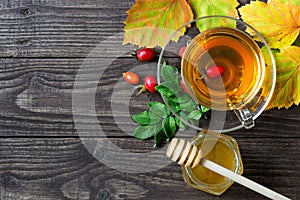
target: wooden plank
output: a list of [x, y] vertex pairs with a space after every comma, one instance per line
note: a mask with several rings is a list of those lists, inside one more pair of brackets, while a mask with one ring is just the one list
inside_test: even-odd
[[[1, 111], [0, 116], [1, 136], [57, 136], [61, 137], [68, 136], [77, 136], [74, 124], [72, 109], [72, 92], [77, 93], [73, 88], [74, 83], [80, 68], [82, 76], [78, 80], [88, 92], [84, 94], [88, 100], [90, 95], [95, 94], [95, 104], [96, 111], [92, 115], [93, 107], [84, 103], [79, 106], [80, 117], [80, 121], [88, 127], [93, 116], [97, 116], [101, 126], [109, 136], [126, 136], [132, 133], [135, 126], [129, 116], [147, 109], [147, 103], [150, 101], [161, 101], [159, 94], [144, 94], [136, 96], [132, 87], [123, 81], [122, 72], [129, 70], [136, 71], [142, 77], [151, 74], [156, 75], [156, 62], [145, 63], [136, 61], [134, 58], [129, 58], [103, 59], [89, 59], [89, 61], [80, 59], [2, 59], [0, 66], [0, 78], [1, 82], [0, 87]], [[300, 137], [298, 129], [300, 119], [298, 107], [293, 107], [288, 110], [272, 110], [264, 112], [256, 121], [256, 125], [253, 129], [236, 131], [231, 134], [237, 137]], [[95, 93], [92, 88], [93, 77], [100, 81], [94, 85], [97, 89]], [[88, 134], [88, 128], [83, 134]], [[84, 60], [86, 65], [82, 67]], [[128, 97], [128, 101], [125, 101], [125, 97]], [[97, 128], [93, 130], [97, 133]], [[101, 76], [101, 71], [104, 72]]]
[[[115, 101], [115, 109], [128, 107], [123, 98], [132, 89], [122, 81], [121, 72], [133, 69], [145, 74], [154, 73], [155, 63], [149, 65], [135, 61], [130, 55], [133, 45], [122, 47], [123, 23], [127, 16], [126, 11], [134, 4], [134, 0], [123, 1], [85, 0], [68, 1], [62, 0], [3, 0], [0, 4], [0, 41], [1, 47], [0, 82], [0, 199], [8, 200], [13, 199], [188, 199], [214, 199], [219, 198], [188, 187], [184, 184], [180, 168], [174, 163], [157, 171], [138, 174], [125, 173], [109, 168], [91, 156], [83, 144], [89, 137], [83, 137], [100, 131], [92, 122], [96, 116], [105, 136], [94, 137], [99, 141], [108, 139], [122, 149], [141, 154], [153, 151], [153, 140], [139, 141], [131, 137], [134, 126], [127, 111], [132, 115], [145, 109], [148, 101], [161, 100], [157, 94], [152, 95], [144, 94], [137, 97], [132, 95], [129, 108], [114, 113], [111, 104]], [[272, 110], [264, 112], [258, 119], [254, 128], [250, 130], [241, 130], [230, 133], [239, 142], [245, 168], [244, 175], [293, 199], [299, 197], [299, 129], [299, 109], [295, 106], [288, 110]], [[91, 106], [82, 104], [82, 109], [77, 110], [77, 119], [82, 126], [75, 127], [72, 111], [72, 94], [77, 72], [82, 68], [82, 64], [88, 65], [79, 81], [88, 98], [92, 87], [94, 74], [99, 73], [99, 67], [106, 70], [104, 75], [99, 77], [96, 93], [96, 113], [88, 112]], [[263, 199], [259, 195], [235, 184], [220, 198], [225, 199]], [[165, 159], [162, 155], [155, 154], [158, 158]], [[94, 57], [86, 62], [86, 56]], [[127, 162], [137, 161], [134, 157]], [[244, 4], [249, 0], [239, 0]], [[103, 152], [92, 151], [97, 155]], [[188, 134], [183, 137], [189, 138]], [[83, 90], [74, 91], [78, 93]]]
[[[72, 99], [73, 85], [78, 71], [82, 64], [82, 59], [16, 59], [6, 59], [2, 60], [0, 73], [1, 83], [0, 87], [1, 109], [1, 113], [2, 119], [0, 123], [2, 127], [2, 136], [17, 135], [33, 135], [37, 136], [43, 132], [49, 136], [53, 135], [60, 136], [73, 136], [77, 134], [74, 128], [72, 113]], [[120, 131], [116, 127], [112, 117], [111, 104], [111, 93], [116, 83], [120, 82], [118, 90], [125, 92], [133, 87], [124, 82], [121, 73], [134, 67], [138, 68], [139, 64], [134, 58], [126, 59], [112, 60], [112, 64], [108, 65], [106, 59], [95, 60], [87, 66], [85, 70], [82, 72], [83, 76], [79, 78], [79, 82], [83, 83], [83, 86], [88, 92], [91, 87], [89, 82], [93, 82], [93, 74], [99, 73], [99, 67], [108, 67], [103, 75], [95, 78], [97, 82], [100, 77], [99, 83], [93, 86], [97, 88], [96, 96], [96, 115], [101, 118], [100, 122], [102, 126], [107, 127], [109, 131], [114, 135], [120, 135]], [[132, 110], [145, 108], [146, 101], [159, 98], [158, 94], [149, 98], [146, 93], [138, 98], [134, 98], [131, 103]], [[87, 113], [87, 116], [83, 116], [82, 121], [88, 124], [92, 114]], [[89, 109], [87, 105], [83, 104], [81, 110]], [[156, 66], [156, 62], [152, 62], [153, 70]], [[125, 120], [125, 124], [130, 125]], [[143, 68], [147, 69], [147, 65]], [[118, 103], [121, 100], [117, 99]]]
[[[1, 199], [94, 199], [99, 198], [105, 200], [104, 196], [116, 199], [216, 199], [216, 197], [194, 189], [187, 187], [182, 178], [180, 167], [174, 163], [156, 171], [138, 174], [132, 173], [126, 173], [109, 168], [92, 157], [84, 147], [79, 139], [65, 138], [12, 138], [0, 138], [0, 147], [0, 195]], [[299, 176], [298, 170], [300, 165], [299, 160], [299, 140], [285, 138], [281, 139], [267, 138], [241, 138], [238, 139], [245, 168], [244, 175], [245, 176], [293, 199], [297, 199], [297, 191]], [[221, 196], [222, 199], [263, 199], [261, 196], [235, 183], [228, 191]], [[111, 139], [109, 140], [121, 148], [142, 153], [146, 150], [152, 149], [144, 146], [143, 142], [138, 142], [134, 139]], [[130, 157], [129, 162], [140, 162]], [[163, 155], [157, 159], [170, 159]]]
[[[71, 1], [65, 2], [61, 0], [42, 1], [34, 0], [29, 1], [23, 0], [19, 1], [5, 2], [0, 5], [0, 22], [1, 28], [0, 33], [1, 45], [2, 49], [0, 57], [86, 57], [97, 45], [105, 49], [107, 53], [105, 56], [114, 57], [123, 55], [118, 51], [123, 42], [123, 33], [124, 23], [127, 17], [126, 13], [134, 3], [134, 1], [108, 1]], [[189, 29], [189, 34], [193, 35], [197, 30]], [[243, 4], [250, 1], [239, 1]], [[131, 44], [129, 48], [135, 48]], [[122, 56], [129, 56], [127, 54]]]
[[[126, 11], [133, 5], [134, 1], [86, 1], [82, 0], [78, 1], [65, 1], [59, 0], [45, 1], [35, 0], [11, 1], [7, 0], [0, 4], [0, 31], [1, 57], [85, 57], [97, 44], [111, 36], [121, 33], [124, 26], [124, 22], [127, 16]], [[109, 40], [107, 46], [111, 46], [114, 40]]]
[[[129, 57], [132, 49], [138, 47], [131, 45], [123, 45], [124, 23], [127, 17], [127, 11], [135, 1], [124, 1], [119, 5], [115, 2], [111, 4], [106, 1], [98, 1], [93, 7], [90, 1], [86, 2], [81, 0], [77, 2], [70, 1], [65, 4], [58, 0], [57, 3], [52, 2], [45, 3], [46, 1], [31, 3], [30, 2], [22, 3], [3, 4], [3, 10], [0, 6], [0, 43], [2, 50], [0, 53], [0, 57], [5, 58], [15, 58], [26, 57], [30, 58], [43, 57], [64, 57], [83, 58], [89, 56], [91, 51], [96, 51], [93, 56], [100, 57]], [[192, 35], [199, 30], [194, 27], [187, 32]]]
[[83, 8], [126, 8], [134, 4], [134, 0], [120, 1], [108, 1], [110, 2], [99, 0], [75, 0], [77, 1], [72, 0], [68, 1], [60, 0], [3, 0], [0, 5], [1, 5], [0, 9], [15, 9], [33, 7], [38, 7], [43, 6], [69, 8], [67, 7], [74, 8], [72, 7], [78, 8], [82, 7]]

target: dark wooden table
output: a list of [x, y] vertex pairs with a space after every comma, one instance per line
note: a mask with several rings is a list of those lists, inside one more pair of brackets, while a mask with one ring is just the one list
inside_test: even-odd
[[[1, 0], [0, 5], [0, 50], [1, 62], [0, 79], [0, 200], [40, 199], [180, 199], [264, 199], [263, 197], [239, 185], [235, 184], [219, 198], [188, 187], [183, 181], [180, 167], [173, 163], [153, 172], [130, 173], [110, 168], [95, 158], [99, 152], [94, 152], [94, 157], [88, 150], [87, 138], [108, 141], [125, 150], [137, 153], [153, 152], [152, 141], [139, 141], [124, 132], [115, 119], [110, 105], [112, 94], [123, 72], [141, 64], [127, 54], [121, 54], [113, 47], [114, 39], [122, 37], [124, 22], [127, 16], [126, 11], [134, 4], [134, 0], [111, 1], [97, 0]], [[300, 199], [300, 160], [300, 115], [299, 107], [294, 106], [288, 110], [270, 110], [263, 113], [256, 122], [256, 126], [250, 130], [241, 130], [230, 133], [239, 143], [245, 169], [245, 176], [293, 199]], [[96, 116], [83, 111], [88, 105], [83, 105], [82, 115], [76, 112], [81, 129], [74, 123], [72, 101], [73, 88], [77, 74], [87, 59], [106, 62], [110, 62], [98, 83], [95, 98]], [[130, 114], [144, 110], [148, 101], [158, 99], [157, 95], [144, 94], [131, 100]], [[91, 63], [84, 73], [86, 77], [76, 81], [83, 83], [85, 89], [89, 88], [90, 79], [99, 69]], [[89, 128], [95, 116], [105, 136], [93, 135], [98, 129]], [[106, 51], [105, 55], [101, 52], [88, 56], [98, 44]], [[122, 126], [127, 127], [132, 126], [132, 121], [120, 118]], [[157, 159], [169, 159], [160, 154]]]

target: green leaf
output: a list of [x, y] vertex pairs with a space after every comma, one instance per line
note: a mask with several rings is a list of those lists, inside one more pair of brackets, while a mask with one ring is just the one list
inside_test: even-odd
[[141, 140], [144, 140], [154, 136], [154, 135], [160, 131], [161, 131], [161, 125], [159, 122], [158, 124], [150, 125], [143, 126], [143, 125], [136, 127], [136, 128], [134, 132], [134, 137], [135, 137]]
[[181, 89], [178, 83], [174, 82], [164, 82], [160, 84], [154, 88], [162, 95], [166, 96], [170, 97], [168, 96], [174, 95], [174, 93], [177, 93], [181, 91]]
[[185, 123], [184, 125], [183, 121], [187, 122], [188, 120], [188, 119], [187, 115], [183, 112], [179, 112], [178, 114], [181, 119], [180, 119], [176, 117], [175, 120], [176, 124], [181, 128], [184, 129], [185, 127]]
[[166, 137], [169, 139], [173, 138], [175, 134], [177, 128], [176, 125], [175, 119], [173, 117], [169, 117], [165, 119], [164, 120], [162, 123], [162, 130]]
[[136, 114], [132, 116], [132, 119], [136, 122], [143, 125], [146, 125], [150, 123], [149, 111], [143, 111], [143, 112]]
[[178, 92], [182, 91], [181, 86], [180, 88], [178, 77], [177, 79], [173, 78], [175, 79], [171, 82], [164, 82], [165, 86], [171, 90], [169, 91], [171, 91], [176, 94], [176, 93], [180, 93]]
[[189, 119], [199, 120], [202, 116], [202, 112], [199, 110], [194, 110], [191, 112], [190, 113], [188, 116]]
[[170, 115], [170, 112], [168, 108], [167, 108], [165, 104], [158, 102], [149, 102], [148, 105], [151, 111], [162, 118], [165, 118]]
[[155, 143], [153, 147], [157, 147], [161, 141], [164, 137], [164, 135], [163, 131], [161, 131], [157, 133], [154, 135], [154, 141]]
[[184, 130], [185, 129], [185, 125], [179, 118], [175, 117], [175, 121], [176, 125], [180, 128], [178, 129]]
[[194, 100], [190, 100], [190, 101], [183, 103], [179, 105], [181, 110], [183, 111], [190, 112], [191, 112], [197, 108], [197, 105]]
[[210, 109], [211, 108], [208, 108], [202, 105], [200, 105], [200, 106], [202, 113], [208, 112]]
[[177, 113], [180, 111], [180, 107], [179, 107], [178, 103], [176, 103], [170, 100], [171, 99], [166, 99], [166, 101], [169, 107], [169, 110], [174, 112]]
[[[179, 84], [178, 75], [177, 69], [169, 65], [164, 64], [164, 78], [169, 79], [171, 81], [162, 83], [156, 87], [156, 90], [163, 96], [169, 107], [165, 104], [158, 102], [149, 102], [148, 105], [150, 110], [134, 115], [133, 118], [136, 122], [142, 124], [142, 126], [137, 127], [134, 134], [136, 138], [142, 139], [146, 139], [150, 137], [154, 136], [155, 148], [164, 137], [169, 139], [174, 138], [177, 128], [185, 129], [185, 125], [183, 121], [189, 122], [193, 124], [195, 120], [201, 119], [202, 111], [205, 112], [209, 110], [208, 108], [200, 106], [200, 110], [197, 109], [199, 105], [188, 95], [184, 93], [182, 89]], [[173, 116], [170, 110], [178, 114], [182, 120], [177, 117]], [[189, 113], [188, 117], [184, 112]]]
[[187, 121], [188, 120], [187, 116], [184, 112], [180, 112], [179, 115], [183, 120]]
[[155, 87], [156, 91], [160, 93], [162, 96], [167, 97], [168, 97], [174, 94], [170, 89], [171, 88], [167, 87], [165, 83], [162, 83], [160, 84]]
[[[188, 2], [192, 9], [194, 13], [196, 18], [202, 17], [204, 16], [221, 15], [234, 17], [234, 18], [238, 17], [238, 14], [236, 8], [238, 5], [238, 1], [236, 0], [188, 0]], [[208, 18], [208, 19], [196, 22], [197, 27], [202, 31], [203, 31], [209, 28], [213, 28], [219, 26], [225, 26], [235, 28], [236, 26], [235, 22], [232, 20], [227, 20], [223, 18], [216, 20], [216, 18]]]
[[171, 130], [169, 130], [172, 136], [171, 137], [171, 138], [174, 137], [174, 136], [176, 132], [177, 128], [175, 120], [175, 118], [171, 116], [170, 118], [169, 116], [169, 129]]
[[183, 104], [181, 103], [185, 103], [191, 100], [191, 97], [187, 95], [183, 92], [178, 92], [180, 93], [174, 94], [168, 98], [170, 99], [170, 100], [176, 103]]
[[177, 80], [178, 80], [178, 72], [177, 68], [174, 67], [166, 64], [167, 63], [164, 63], [161, 69], [161, 73], [163, 78], [165, 82], [173, 82]]
[[191, 98], [189, 95], [185, 94], [179, 83], [178, 72], [177, 68], [174, 67], [166, 64], [166, 62], [164, 62], [164, 63], [161, 70], [162, 70], [162, 75], [165, 80], [166, 81], [162, 83], [156, 87], [157, 91], [164, 97], [165, 101], [167, 101], [170, 107], [176, 112], [180, 111], [180, 105], [177, 104], [182, 104], [187, 102], [191, 100]]
[[165, 89], [168, 88], [169, 90], [169, 92], [177, 93], [181, 91], [181, 86], [180, 88], [179, 81], [178, 72], [177, 68], [174, 67], [166, 64], [167, 63], [164, 63], [161, 69], [161, 73], [164, 80], [164, 82], [159, 85], [161, 85], [165, 87]]
[[148, 124], [155, 124], [161, 122], [162, 118], [159, 116], [158, 116], [154, 113], [150, 111], [149, 112], [150, 123]]
[[132, 116], [132, 118], [135, 122], [140, 124], [142, 125], [155, 124], [160, 122], [161, 120], [161, 118], [155, 114], [149, 111], [144, 111], [142, 112]]

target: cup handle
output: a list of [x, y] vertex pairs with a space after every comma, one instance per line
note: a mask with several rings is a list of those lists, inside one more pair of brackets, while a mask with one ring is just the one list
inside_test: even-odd
[[236, 114], [240, 121], [246, 129], [250, 129], [250, 128], [254, 127], [255, 124], [254, 121], [253, 117], [251, 113], [247, 107], [242, 107], [244, 108], [234, 109], [235, 114]]

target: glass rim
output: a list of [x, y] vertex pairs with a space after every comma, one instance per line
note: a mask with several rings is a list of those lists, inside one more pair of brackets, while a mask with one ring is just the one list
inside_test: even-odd
[[[253, 120], [257, 119], [266, 108], [268, 105], [272, 97], [275, 88], [276, 78], [276, 64], [275, 59], [271, 50], [267, 42], [261, 34], [253, 27], [240, 19], [229, 16], [219, 15], [208, 15], [210, 16], [205, 16], [197, 18], [186, 23], [180, 27], [176, 30], [174, 32], [169, 38], [166, 42], [161, 51], [159, 57], [157, 67], [157, 81], [159, 85], [161, 82], [160, 74], [163, 59], [163, 55], [167, 47], [172, 40], [172, 38], [176, 35], [177, 35], [180, 30], [197, 21], [212, 18], [222, 18], [232, 20], [236, 22], [239, 22], [250, 28], [256, 35], [259, 39], [262, 44], [266, 47], [270, 62], [272, 70], [272, 74], [273, 78], [272, 80], [271, 87], [267, 96], [264, 104], [257, 109], [258, 110], [253, 116]], [[199, 131], [206, 129], [194, 125], [185, 120], [177, 114], [173, 110], [163, 96], [164, 95], [161, 95], [163, 100], [173, 114], [185, 124], [190, 127]], [[219, 130], [213, 130], [218, 132], [223, 133], [234, 131], [240, 129], [244, 127], [242, 123], [240, 125], [230, 128]], [[265, 56], [264, 54], [264, 58], [265, 60]]]
[[[214, 184], [206, 185], [206, 183], [201, 181], [197, 179], [192, 172], [190, 167], [184, 166], [183, 167], [185, 170], [190, 179], [199, 187], [210, 189], [217, 188], [223, 186], [225, 187], [230, 185], [233, 184], [233, 181], [227, 178], [228, 179], [224, 182]], [[242, 167], [242, 173], [243, 171], [243, 165], [241, 160], [238, 155], [236, 147], [229, 141], [228, 140], [227, 142], [225, 138], [229, 139], [235, 139], [230, 136], [226, 135], [220, 135], [218, 141], [222, 141], [228, 148], [230, 148], [234, 156], [235, 163], [234, 164], [234, 168], [232, 171], [236, 173], [240, 170], [240, 167]], [[196, 145], [200, 142], [201, 138], [202, 137], [197, 137], [191, 142]]]

